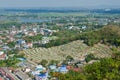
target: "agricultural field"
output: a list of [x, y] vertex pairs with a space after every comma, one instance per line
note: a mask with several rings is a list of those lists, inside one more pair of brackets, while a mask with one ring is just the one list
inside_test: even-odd
[[85, 12], [81, 13], [78, 12], [74, 13], [76, 12], [72, 13], [56, 13], [58, 12], [54, 13], [56, 12], [52, 13], [54, 12], [50, 12], [48, 13], [38, 13], [38, 16], [47, 17], [60, 17], [71, 16], [75, 16], [73, 17], [78, 16], [87, 16], [89, 14], [87, 13], [83, 13]]
[[97, 57], [100, 58], [106, 57], [110, 57], [112, 52], [110, 48], [107, 46], [103, 44], [97, 44], [92, 47], [88, 46], [81, 41], [79, 40], [75, 41], [72, 42], [67, 44], [54, 47], [48, 48], [36, 48], [24, 50], [23, 52], [25, 55], [25, 56], [28, 60], [32, 60], [34, 62], [38, 63], [43, 59], [50, 61], [51, 60], [56, 60], [60, 61], [65, 59], [69, 54], [71, 56], [75, 59], [79, 59], [81, 56], [92, 53], [93, 54]]

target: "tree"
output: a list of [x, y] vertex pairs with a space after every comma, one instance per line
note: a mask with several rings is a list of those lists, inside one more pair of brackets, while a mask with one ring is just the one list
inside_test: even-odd
[[67, 61], [71, 61], [75, 59], [71, 56], [69, 54], [66, 58]]
[[54, 64], [56, 65], [60, 62], [56, 60], [55, 60], [51, 60], [49, 63], [49, 65], [53, 65]]
[[10, 42], [7, 44], [10, 48], [14, 48], [15, 46], [15, 42]]
[[88, 62], [95, 59], [95, 56], [92, 54], [88, 54], [86, 58], [85, 59], [86, 62]]
[[41, 65], [46, 66], [48, 62], [47, 60], [43, 59], [42, 60], [40, 63]]
[[[96, 62], [92, 64], [86, 66], [85, 69], [85, 73], [88, 75], [86, 75], [88, 79], [93, 80], [104, 80], [102, 79], [111, 80], [119, 80], [120, 78], [120, 74], [118, 73], [120, 73], [119, 69], [120, 63], [118, 59], [119, 58], [104, 58], [99, 61], [101, 62]], [[119, 52], [115, 55], [119, 56], [120, 52]]]

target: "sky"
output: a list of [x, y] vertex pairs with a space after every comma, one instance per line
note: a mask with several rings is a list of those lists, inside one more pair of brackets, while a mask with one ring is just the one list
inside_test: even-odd
[[0, 0], [0, 8], [6, 8], [13, 7], [11, 8], [18, 7], [80, 7], [84, 8], [95, 7], [119, 7], [120, 9], [120, 0]]

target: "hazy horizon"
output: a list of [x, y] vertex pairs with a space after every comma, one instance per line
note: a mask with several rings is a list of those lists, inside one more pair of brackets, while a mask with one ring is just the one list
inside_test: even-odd
[[74, 7], [89, 8], [120, 8], [120, 0], [103, 0], [105, 1], [98, 0], [90, 0], [92, 1], [84, 0], [43, 0], [45, 1], [41, 0], [37, 1], [39, 0], [25, 0], [27, 1], [23, 0], [0, 0], [0, 8], [30, 8], [28, 7], [33, 8], [34, 8], [38, 7], [36, 8], [45, 7], [51, 7], [55, 8], [60, 7]]

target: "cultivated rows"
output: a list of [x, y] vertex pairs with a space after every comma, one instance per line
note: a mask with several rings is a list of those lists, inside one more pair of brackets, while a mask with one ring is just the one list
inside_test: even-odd
[[25, 53], [27, 58], [34, 61], [35, 62], [39, 62], [43, 59], [45, 59], [49, 61], [52, 60], [64, 60], [67, 55], [70, 55], [75, 58], [79, 58], [80, 56], [85, 54], [88, 53], [88, 54], [91, 53], [95, 54], [95, 56], [100, 57], [109, 57], [112, 52], [108, 47], [102, 44], [98, 44], [93, 47], [90, 47], [83, 43], [79, 40], [78, 41], [74, 41], [70, 43], [63, 45], [55, 47], [47, 48], [36, 48], [32, 49], [24, 50], [24, 54]]

